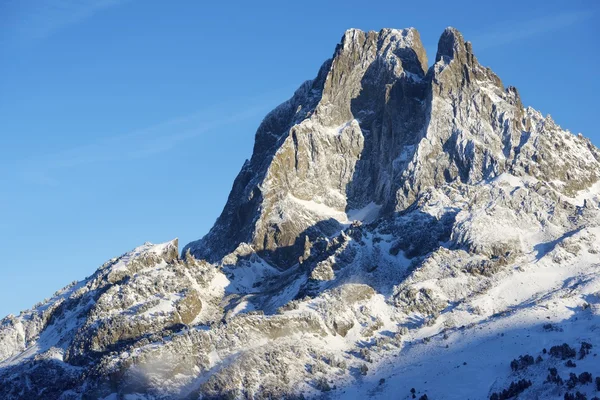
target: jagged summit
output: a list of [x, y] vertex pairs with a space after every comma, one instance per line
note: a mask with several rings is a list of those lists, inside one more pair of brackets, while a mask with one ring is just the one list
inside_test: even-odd
[[427, 56], [421, 41], [419, 32], [413, 27], [404, 29], [383, 28], [379, 32], [371, 31], [366, 32], [358, 29], [350, 29], [345, 32], [334, 54], [334, 59], [339, 56], [341, 52], [354, 53], [364, 50], [364, 44], [371, 45], [367, 43], [375, 37], [377, 41], [377, 46], [381, 48], [381, 53], [378, 55], [384, 58], [399, 58], [402, 63], [402, 68], [406, 71], [422, 76], [426, 73], [428, 68]]
[[[393, 86], [400, 90], [415, 91], [425, 75], [427, 63], [425, 53], [417, 31], [413, 29], [398, 30], [386, 29], [376, 32], [365, 32], [353, 29], [345, 33], [331, 60], [324, 63], [316, 79], [303, 84], [293, 97], [267, 116], [257, 131], [255, 148], [251, 160], [246, 163], [235, 182], [225, 209], [210, 233], [199, 243], [191, 243], [184, 250], [189, 249], [198, 257], [216, 260], [233, 251], [242, 243], [251, 243], [256, 250], [272, 251], [282, 247], [295, 247], [298, 236], [306, 229], [323, 219], [320, 211], [340, 217], [324, 223], [317, 231], [334, 232], [345, 218], [343, 214], [357, 203], [361, 208], [369, 204], [361, 193], [347, 199], [347, 187], [353, 180], [355, 164], [363, 151], [364, 139], [358, 119], [372, 120], [371, 112], [386, 107]], [[287, 208], [286, 203], [302, 203], [316, 207], [305, 207], [304, 222], [295, 221], [293, 216], [285, 215]], [[284, 264], [289, 263], [287, 254], [277, 258]], [[420, 107], [416, 100], [410, 107]], [[280, 223], [270, 223], [279, 219]], [[290, 254], [296, 251], [290, 248]]]
[[[253, 157], [244, 166], [235, 182], [226, 206], [211, 231], [202, 239], [185, 247], [197, 257], [217, 261], [239, 248], [255, 251], [275, 265], [286, 268], [296, 263], [305, 250], [306, 242], [337, 232], [343, 224], [351, 223], [354, 215], [368, 214], [371, 219], [402, 211], [414, 203], [424, 190], [458, 181], [471, 184], [491, 179], [507, 171], [518, 176], [528, 175], [547, 182], [566, 182], [554, 188], [566, 194], [595, 182], [600, 175], [597, 150], [586, 141], [576, 142], [578, 157], [554, 160], [554, 148], [570, 138], [561, 132], [559, 127], [524, 108], [515, 88], [506, 88], [491, 70], [480, 65], [473, 53], [472, 47], [455, 28], [447, 28], [440, 37], [435, 64], [428, 69], [426, 54], [416, 28], [364, 32], [356, 29], [346, 30], [331, 60], [324, 63], [316, 79], [303, 84], [293, 97], [266, 117], [257, 132]], [[566, 174], [578, 177], [575, 183]], [[586, 160], [585, 166], [579, 162], [580, 156]]]
[[30, 310], [0, 320], [0, 399], [143, 399], [380, 398], [482, 399], [523, 398], [559, 399], [596, 395], [592, 378], [600, 375], [594, 349], [600, 347], [600, 151], [581, 135], [574, 136], [531, 107], [524, 108], [516, 88], [506, 87], [490, 69], [479, 65], [471, 46], [454, 27], [446, 29], [440, 38], [435, 63], [429, 68], [417, 30], [412, 29], [372, 31], [346, 30], [331, 59], [287, 101], [268, 114], [258, 128], [252, 157], [243, 164], [221, 215], [205, 237], [178, 250], [177, 240], [158, 245], [147, 243], [102, 265], [90, 278], [73, 283]]
[[447, 63], [458, 55], [466, 53], [468, 47], [470, 53], [472, 54], [470, 42], [465, 42], [461, 33], [456, 28], [448, 27], [443, 32], [438, 42], [438, 46], [435, 61], [437, 63], [444, 57], [448, 58]]

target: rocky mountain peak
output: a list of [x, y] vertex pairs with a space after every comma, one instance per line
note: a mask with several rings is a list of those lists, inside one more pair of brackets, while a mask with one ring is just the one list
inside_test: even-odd
[[444, 31], [439, 39], [435, 62], [438, 62], [445, 57], [447, 58], [446, 63], [453, 59], [458, 58], [468, 53], [472, 53], [471, 44], [465, 41], [461, 33], [456, 29], [452, 27], [447, 27]]
[[412, 28], [399, 29], [384, 28], [378, 32], [372, 31], [367, 32], [357, 29], [348, 29], [344, 34], [335, 52], [334, 58], [343, 53], [348, 53], [357, 55], [367, 50], [377, 50], [376, 55], [381, 56], [386, 60], [390, 60], [396, 57], [401, 60], [403, 69], [412, 73], [420, 75], [424, 75], [428, 68], [426, 53], [421, 41], [419, 33], [416, 29]]
[[382, 89], [404, 76], [408, 76], [414, 79], [422, 79], [427, 71], [427, 58], [418, 33], [414, 28], [400, 30], [394, 29], [383, 29], [378, 32], [372, 31], [366, 32], [356, 29], [346, 31], [335, 51], [331, 65], [325, 82], [321, 99], [316, 113], [321, 117], [318, 121], [326, 125], [336, 126], [353, 119], [352, 109], [352, 101], [361, 95], [376, 96], [382, 94]]
[[[505, 89], [499, 78], [488, 68], [481, 66], [474, 55], [471, 44], [455, 28], [447, 28], [440, 37], [435, 65], [427, 70], [427, 59], [417, 29], [366, 31], [351, 29], [345, 32], [331, 59], [324, 63], [315, 79], [302, 85], [292, 98], [267, 116], [257, 131], [253, 157], [244, 166], [235, 182], [225, 209], [207, 236], [185, 248], [197, 257], [215, 261], [247, 245], [275, 265], [286, 268], [296, 263], [303, 252], [306, 240], [335, 233], [358, 215], [368, 215], [368, 220], [404, 210], [414, 203], [424, 190], [457, 182], [473, 184], [495, 177], [507, 171], [517, 175], [532, 175], [545, 181], [570, 181], [539, 161], [553, 156], [552, 148], [571, 138], [564, 134], [550, 135], [560, 129], [525, 112], [516, 88]], [[575, 170], [588, 185], [600, 176], [597, 161], [590, 167], [582, 167], [576, 159], [566, 162], [571, 175]], [[588, 148], [582, 148], [582, 157], [593, 158]], [[569, 190], [569, 182], [558, 190]]]
[[[491, 69], [481, 66], [473, 52], [472, 44], [464, 39], [461, 33], [456, 29], [452, 27], [448, 27], [443, 32], [438, 42], [438, 47], [434, 64], [430, 70], [431, 79], [441, 87], [458, 89], [462, 86], [469, 85], [473, 80], [476, 85], [481, 85], [476, 81], [486, 81], [497, 87], [501, 90], [504, 90], [503, 84], [498, 76], [493, 73]], [[440, 85], [444, 79], [440, 76], [445, 69], [452, 71], [443, 75], [451, 75], [446, 78], [446, 85]]]
[[[550, 117], [522, 104], [516, 88], [506, 87], [490, 69], [481, 66], [458, 31], [448, 27], [441, 36], [435, 63], [429, 69], [416, 29], [371, 31], [347, 30], [331, 58], [285, 102], [267, 115], [257, 130], [252, 158], [244, 163], [221, 215], [205, 238], [187, 245], [179, 258], [176, 240], [158, 245], [148, 243], [103, 264], [92, 276], [70, 285], [26, 312], [0, 320], [0, 398], [101, 399], [131, 398], [146, 399], [297, 398], [346, 398], [351, 391], [358, 398], [386, 398], [419, 395], [450, 399], [515, 397], [561, 399], [576, 388], [590, 396], [597, 391], [589, 384], [600, 370], [589, 349], [599, 347], [600, 285], [600, 152], [588, 139], [561, 129]], [[436, 376], [428, 385], [407, 391], [425, 376]], [[579, 354], [568, 343], [582, 341]]]

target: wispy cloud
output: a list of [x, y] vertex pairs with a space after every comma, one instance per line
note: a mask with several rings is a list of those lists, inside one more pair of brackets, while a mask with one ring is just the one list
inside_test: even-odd
[[500, 24], [496, 25], [488, 31], [470, 38], [477, 50], [495, 47], [508, 44], [514, 42], [534, 36], [566, 28], [590, 18], [594, 16], [594, 10], [588, 10], [584, 11], [573, 11], [552, 15], [548, 15], [528, 20], [512, 21], [505, 21]]
[[0, 7], [0, 14], [2, 14], [2, 34], [4, 42], [9, 40], [20, 42], [42, 39], [70, 25], [85, 20], [100, 11], [120, 4], [130, 0], [5, 0]]
[[100, 164], [141, 159], [163, 153], [180, 146], [185, 142], [202, 135], [217, 132], [229, 125], [262, 115], [272, 106], [272, 102], [254, 100], [247, 103], [255, 105], [236, 113], [228, 113], [227, 110], [240, 109], [240, 106], [223, 105], [181, 117], [175, 118], [153, 126], [120, 135], [113, 136], [86, 144], [46, 155], [33, 157], [16, 163], [11, 169], [22, 179], [30, 183], [53, 186], [59, 184], [59, 175], [71, 169], [85, 167], [91, 164]]

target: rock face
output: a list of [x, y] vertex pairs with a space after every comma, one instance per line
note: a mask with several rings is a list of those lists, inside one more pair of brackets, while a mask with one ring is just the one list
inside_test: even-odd
[[[203, 240], [187, 246], [196, 257], [217, 261], [234, 250], [242, 242], [250, 244], [254, 250], [280, 267], [288, 267], [296, 261], [306, 235], [331, 234], [340, 229], [340, 223], [346, 222], [346, 210], [360, 208], [372, 202], [382, 204], [392, 189], [392, 153], [400, 152], [405, 144], [416, 144], [414, 133], [423, 127], [424, 115], [420, 99], [425, 90], [426, 57], [417, 31], [413, 29], [401, 30], [386, 29], [378, 33], [350, 30], [346, 32], [332, 59], [323, 65], [316, 79], [305, 83], [292, 98], [268, 115], [258, 129], [252, 159], [246, 163], [236, 180], [225, 209], [210, 233]], [[366, 187], [353, 187], [360, 180]], [[389, 146], [394, 147], [384, 152], [378, 151]], [[400, 113], [391, 112], [400, 105]]]
[[[425, 189], [457, 182], [473, 184], [492, 179], [506, 172], [518, 177], [529, 176], [552, 184], [554, 189], [569, 196], [595, 183], [600, 178], [600, 152], [582, 137], [575, 137], [559, 128], [549, 117], [544, 118], [532, 108], [524, 109], [515, 87], [504, 88], [499, 78], [488, 68], [482, 67], [473, 54], [472, 47], [456, 29], [448, 28], [440, 38], [435, 63], [428, 71], [426, 56], [417, 31], [411, 28], [404, 30], [383, 30], [378, 33], [350, 30], [346, 32], [332, 59], [323, 65], [316, 79], [305, 83], [292, 98], [267, 116], [258, 130], [252, 159], [246, 163], [236, 180], [225, 209], [207, 236], [186, 246], [194, 256], [218, 262], [242, 243], [248, 243], [255, 252], [279, 268], [287, 268], [297, 263], [307, 236], [311, 240], [321, 235], [330, 236], [351, 219], [353, 212], [371, 206], [383, 218], [407, 209]], [[564, 146], [567, 154], [557, 150]]]
[[[448, 27], [441, 36], [434, 64], [430, 68], [416, 29], [375, 32], [347, 30], [331, 58], [322, 65], [315, 79], [304, 83], [291, 98], [267, 115], [257, 131], [253, 153], [236, 179], [225, 208], [208, 235], [178, 251], [177, 240], [159, 245], [146, 244], [101, 266], [94, 275], [68, 286], [32, 309], [0, 320], [0, 398], [93, 399], [307, 398], [330, 392], [331, 398], [391, 398], [422, 381], [423, 375], [435, 376], [437, 384], [415, 390], [432, 398], [488, 398], [504, 389], [526, 391], [527, 398], [563, 398], [564, 392], [575, 388], [553, 376], [546, 380], [548, 368], [569, 368], [546, 356], [538, 344], [552, 346], [576, 339], [598, 347], [600, 317], [600, 151], [581, 135], [576, 137], [530, 107], [525, 109], [515, 88], [505, 88], [495, 73], [479, 64], [470, 45], [457, 30]], [[595, 377], [600, 369], [585, 353], [580, 362]], [[510, 372], [510, 357], [520, 360], [518, 376]], [[531, 366], [524, 352], [541, 356], [535, 367]], [[532, 381], [512, 385], [525, 375]], [[578, 389], [591, 395], [591, 385]]]

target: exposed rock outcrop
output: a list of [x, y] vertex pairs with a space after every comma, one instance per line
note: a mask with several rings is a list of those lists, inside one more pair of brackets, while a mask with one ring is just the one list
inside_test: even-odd
[[315, 80], [305, 83], [292, 98], [266, 117], [257, 133], [253, 157], [242, 168], [222, 214], [206, 237], [185, 247], [197, 257], [217, 262], [244, 243], [278, 268], [290, 268], [302, 253], [305, 237], [331, 236], [354, 218], [356, 210], [377, 209], [371, 217], [387, 217], [407, 209], [427, 190], [456, 182], [474, 184], [495, 178], [505, 172], [518, 177], [528, 176], [547, 183], [555, 190], [569, 196], [592, 185], [600, 178], [599, 152], [588, 140], [561, 130], [549, 117], [543, 118], [536, 110], [524, 108], [515, 87], [505, 88], [499, 78], [488, 68], [480, 66], [470, 45], [454, 27], [446, 29], [440, 39], [434, 66], [426, 70], [427, 60], [417, 31], [411, 28], [403, 30], [384, 29], [378, 33], [350, 30], [346, 32], [332, 59], [324, 64]]

